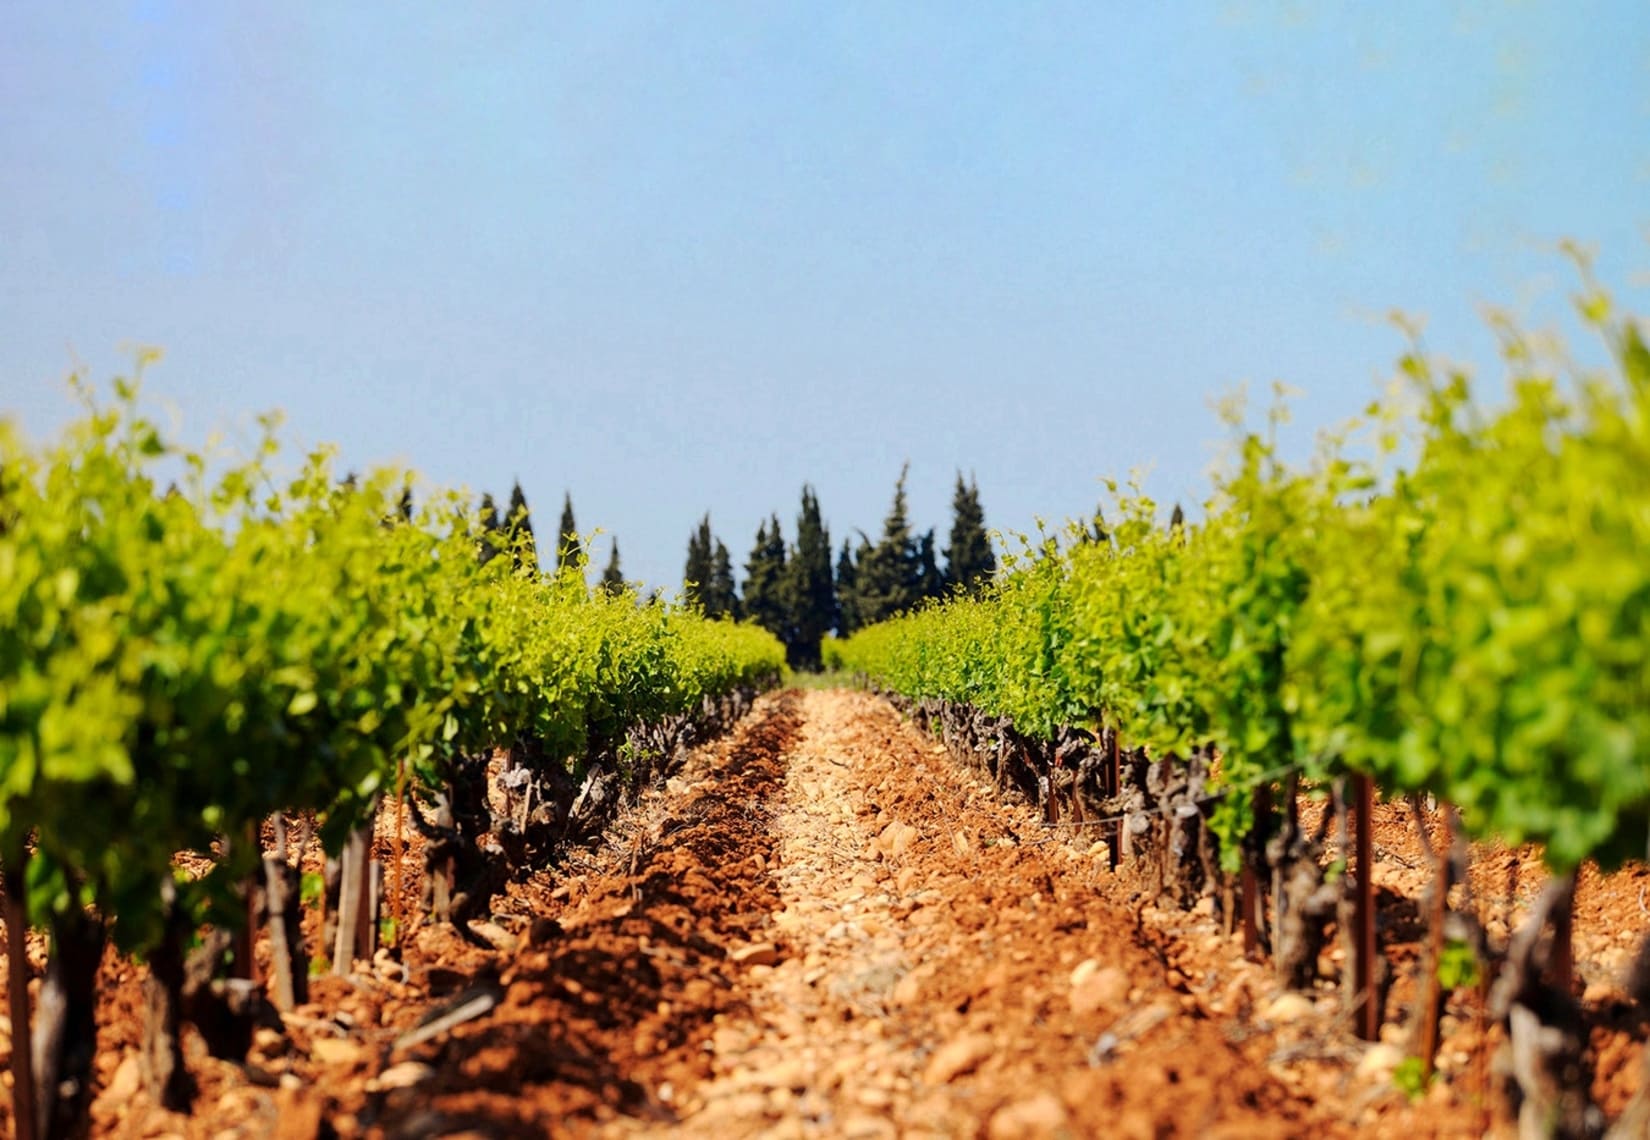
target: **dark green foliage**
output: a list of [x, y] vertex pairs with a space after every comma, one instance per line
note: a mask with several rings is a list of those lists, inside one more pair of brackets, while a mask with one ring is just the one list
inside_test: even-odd
[[600, 586], [602, 590], [612, 596], [617, 596], [623, 593], [626, 585], [621, 568], [618, 544], [615, 537], [612, 543], [610, 560], [600, 579]]
[[582, 576], [585, 559], [569, 493], [564, 497], [564, 506], [558, 530], [558, 544], [557, 567], [558, 573], [565, 571], [575, 572]]
[[706, 616], [716, 618], [724, 616], [737, 619], [741, 616], [741, 607], [733, 575], [731, 560], [728, 550], [724, 543], [717, 539], [711, 562], [710, 580], [703, 592], [703, 603]]
[[[846, 637], [861, 627], [859, 612], [856, 559], [849, 540], [844, 539], [836, 568], [837, 619], [835, 628], [839, 636]], [[861, 553], [869, 547], [862, 536]]]
[[713, 568], [713, 542], [709, 516], [707, 513], [690, 536], [684, 573], [683, 596], [688, 603], [703, 606], [703, 594], [711, 579]]
[[1105, 544], [1110, 542], [1110, 532], [1105, 520], [1102, 507], [1097, 505], [1091, 521], [1087, 527], [1076, 531], [1076, 540], [1079, 545], [1098, 544]]
[[902, 471], [896, 486], [894, 499], [879, 541], [861, 554], [856, 569], [857, 622], [862, 625], [869, 625], [908, 610], [922, 598], [922, 579], [919, 549], [910, 532], [905, 487], [908, 464]]
[[792, 667], [817, 670], [821, 666], [820, 645], [822, 637], [839, 623], [837, 594], [832, 573], [830, 535], [823, 523], [817, 498], [811, 487], [804, 485], [802, 492], [801, 509], [797, 523], [797, 540], [788, 564], [787, 589], [791, 637], [787, 644]]
[[760, 525], [750, 557], [745, 567], [746, 573], [743, 600], [744, 616], [787, 642], [794, 639], [789, 635], [790, 609], [786, 595], [787, 550], [778, 518], [774, 516]]
[[[516, 569], [529, 568], [536, 574], [540, 568], [529, 510], [525, 496], [518, 481], [513, 486], [504, 528]], [[571, 520], [571, 506], [569, 501], [567, 519]]]
[[966, 486], [959, 471], [957, 477], [953, 505], [953, 520], [949, 544], [945, 551], [947, 563], [945, 585], [947, 589], [974, 592], [995, 572], [996, 562], [985, 526], [983, 509], [980, 503], [977, 485], [972, 479]]
[[738, 617], [740, 608], [729, 552], [724, 544], [713, 536], [709, 515], [706, 514], [690, 537], [684, 574], [683, 597], [690, 605], [698, 605], [708, 617]]
[[918, 590], [920, 598], [938, 598], [944, 594], [946, 583], [937, 563], [934, 532], [931, 527], [918, 542], [917, 561]]
[[483, 494], [480, 509], [480, 534], [477, 541], [477, 556], [480, 563], [485, 564], [502, 551], [500, 536], [502, 529], [496, 505], [489, 492]]

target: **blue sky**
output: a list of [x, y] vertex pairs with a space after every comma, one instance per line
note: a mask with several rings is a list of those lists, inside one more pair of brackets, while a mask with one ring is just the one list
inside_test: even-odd
[[1597, 247], [1603, 279], [1640, 312], [1650, 311], [1650, 11], [1639, 1], [1560, 3], [862, 4], [561, 3], [224, 5], [148, 1], [87, 6], [13, 0], [0, 9], [0, 408], [43, 435], [74, 413], [63, 378], [78, 362], [97, 378], [125, 369], [133, 343], [167, 350], [146, 391], [178, 407], [193, 436], [281, 407], [294, 443], [338, 442], [350, 467], [402, 461], [436, 482], [505, 494], [519, 477], [544, 528], [570, 489], [581, 526], [618, 535], [628, 576], [675, 587], [690, 530], [704, 510], [741, 563], [762, 518], [777, 509], [791, 532], [802, 482], [814, 482], [834, 535], [879, 525], [905, 460], [914, 521], [945, 531], [955, 470], [976, 474], [991, 525], [1015, 529], [1092, 510], [1104, 475], [1145, 468], [1159, 497], [1199, 500], [1222, 430], [1208, 404], [1241, 383], [1293, 385], [1298, 436], [1351, 415], [1375, 393], [1402, 343], [1384, 318], [1395, 307], [1427, 318], [1429, 345], [1456, 358], [1486, 353], [1479, 308], [1495, 303], [1542, 325], [1561, 313], [1570, 278], [1555, 246], [1566, 237]]

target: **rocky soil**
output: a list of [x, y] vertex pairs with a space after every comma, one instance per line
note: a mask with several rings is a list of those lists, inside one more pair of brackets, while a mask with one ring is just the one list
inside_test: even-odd
[[[246, 1065], [192, 1056], [201, 1091], [194, 1116], [169, 1115], [148, 1103], [138, 1073], [140, 967], [110, 957], [105, 969], [94, 1133], [127, 1137], [703, 1136], [708, 1137], [1240, 1137], [1504, 1134], [1486, 1062], [1493, 1040], [1471, 999], [1451, 1005], [1439, 1083], [1413, 1102], [1392, 1083], [1404, 1031], [1402, 990], [1395, 986], [1386, 1041], [1368, 1046], [1349, 1037], [1335, 989], [1336, 950], [1326, 951], [1321, 991], [1284, 995], [1207, 911], [1159, 911], [1145, 881], [1112, 872], [1089, 832], [1043, 828], [1035, 812], [958, 766], [876, 697], [849, 691], [808, 691], [767, 696], [731, 737], [701, 750], [668, 786], [647, 793], [602, 850], [511, 888], [477, 932], [490, 950], [429, 926], [349, 979], [317, 979], [309, 1005], [261, 1030]], [[1618, 977], [1642, 928], [1640, 869], [1583, 883], [1576, 939], [1599, 1065], [1596, 1096], [1617, 1112], [1637, 1086], [1644, 1016], [1620, 995]], [[1381, 809], [1387, 950], [1400, 974], [1417, 936], [1401, 921], [1427, 880], [1412, 822], [1399, 808]], [[1494, 851], [1479, 859], [1484, 895], [1509, 923], [1541, 883], [1534, 853]]]

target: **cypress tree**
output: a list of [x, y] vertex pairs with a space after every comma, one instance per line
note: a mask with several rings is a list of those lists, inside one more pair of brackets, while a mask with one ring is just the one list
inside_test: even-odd
[[525, 496], [518, 481], [513, 484], [505, 528], [510, 550], [517, 569], [531, 568], [536, 574], [540, 568], [529, 510]]
[[793, 641], [789, 647], [792, 667], [816, 670], [822, 665], [820, 643], [824, 635], [839, 624], [838, 599], [832, 572], [830, 535], [823, 523], [817, 497], [809, 485], [802, 489], [801, 509], [797, 521], [797, 541], [790, 558], [787, 580], [787, 597]]
[[853, 552], [849, 540], [844, 539], [836, 568], [836, 591], [837, 597], [836, 630], [839, 636], [847, 637], [860, 627], [857, 585], [857, 569]]
[[497, 537], [502, 529], [496, 505], [489, 492], [483, 494], [480, 509], [480, 533], [477, 540], [477, 551], [478, 561], [484, 565], [502, 551]]
[[860, 557], [856, 570], [856, 582], [859, 623], [868, 625], [905, 611], [920, 599], [921, 569], [917, 544], [912, 540], [907, 514], [905, 483], [908, 471], [908, 463], [896, 483], [894, 499], [879, 541]]
[[1102, 505], [1097, 505], [1092, 518], [1088, 526], [1077, 530], [1077, 543], [1082, 544], [1102, 544], [1109, 543], [1110, 537], [1109, 529], [1105, 521]]
[[740, 603], [733, 575], [730, 555], [724, 543], [718, 539], [715, 543], [715, 549], [711, 563], [710, 581], [704, 593], [703, 602], [706, 615], [713, 618], [727, 616], [736, 619], [740, 616]]
[[966, 486], [958, 471], [953, 504], [953, 522], [950, 534], [950, 543], [945, 552], [947, 563], [945, 586], [950, 589], [976, 592], [984, 581], [994, 574], [996, 567], [995, 559], [985, 527], [977, 486], [973, 479]]
[[945, 579], [937, 565], [934, 530], [930, 528], [918, 542], [918, 598], [937, 598], [945, 593]]
[[744, 616], [788, 643], [791, 639], [789, 632], [789, 609], [786, 596], [786, 547], [779, 521], [776, 515], [760, 525], [750, 557], [745, 566], [746, 576], [743, 599]]
[[713, 550], [709, 515], [707, 513], [689, 539], [687, 558], [684, 570], [683, 597], [689, 603], [705, 607], [705, 594], [711, 583], [713, 568]]
[[558, 573], [564, 570], [571, 570], [583, 576], [584, 555], [569, 493], [564, 497], [564, 506], [558, 530], [558, 548], [557, 567]]
[[600, 584], [602, 589], [608, 594], [616, 597], [624, 593], [626, 585], [620, 565], [619, 547], [616, 538], [612, 542], [611, 557], [601, 577]]

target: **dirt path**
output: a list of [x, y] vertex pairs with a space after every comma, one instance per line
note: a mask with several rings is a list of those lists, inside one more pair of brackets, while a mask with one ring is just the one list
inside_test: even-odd
[[1133, 920], [1104, 906], [1084, 884], [1091, 870], [1029, 829], [1029, 814], [1003, 806], [897, 719], [887, 705], [861, 694], [830, 692], [803, 696], [803, 729], [787, 764], [783, 808], [775, 815], [780, 901], [769, 931], [782, 952], [777, 964], [746, 968], [747, 1012], [721, 1018], [712, 1036], [713, 1079], [679, 1095], [680, 1119], [658, 1128], [627, 1120], [612, 1133], [866, 1137], [987, 1135], [1270, 1136], [1335, 1133], [1271, 1077], [1242, 1056], [1173, 984], [1163, 963], [1133, 939]]

